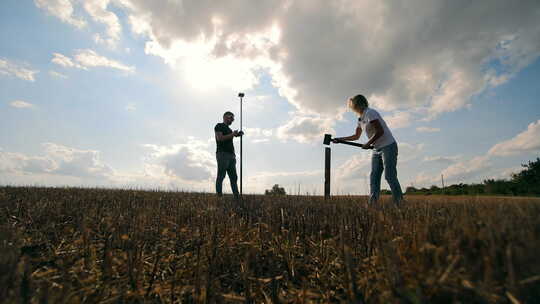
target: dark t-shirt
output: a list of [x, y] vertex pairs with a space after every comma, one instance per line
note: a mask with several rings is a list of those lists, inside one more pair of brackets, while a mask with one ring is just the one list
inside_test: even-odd
[[[234, 150], [233, 140], [231, 137], [231, 139], [223, 141], [217, 141], [217, 138], [216, 141], [217, 145], [217, 149], [216, 152], [224, 152], [235, 153]], [[224, 123], [217, 123], [214, 129], [215, 132], [220, 132], [224, 135], [227, 135], [232, 133], [233, 132], [229, 127], [229, 126]]]

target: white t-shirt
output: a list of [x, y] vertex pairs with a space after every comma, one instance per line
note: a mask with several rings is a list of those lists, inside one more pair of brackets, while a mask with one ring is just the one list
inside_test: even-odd
[[358, 125], [362, 130], [366, 132], [368, 139], [375, 135], [376, 131], [375, 127], [370, 122], [378, 119], [385, 133], [375, 141], [372, 145], [377, 149], [379, 149], [395, 142], [395, 140], [385, 121], [384, 121], [380, 115], [375, 109], [367, 108], [364, 112], [362, 116], [360, 116], [358, 121]]

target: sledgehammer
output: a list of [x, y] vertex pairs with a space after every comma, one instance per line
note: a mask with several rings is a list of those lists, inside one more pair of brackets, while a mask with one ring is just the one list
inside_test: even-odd
[[[362, 144], [357, 143], [343, 140], [336, 140], [335, 144], [336, 143], [340, 143], [355, 146], [359, 147], [364, 148], [364, 145]], [[323, 144], [326, 145], [330, 145], [330, 144], [332, 141], [332, 135], [330, 134], [325, 134]], [[369, 149], [373, 149], [373, 147], [369, 147]]]

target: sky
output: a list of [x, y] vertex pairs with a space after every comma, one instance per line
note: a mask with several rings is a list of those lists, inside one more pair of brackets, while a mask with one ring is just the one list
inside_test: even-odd
[[[324, 133], [347, 137], [355, 133], [357, 116], [346, 107], [347, 99], [360, 93], [367, 97], [371, 107], [379, 112], [390, 127], [399, 147], [398, 175], [402, 188], [441, 185], [441, 174], [446, 184], [477, 183], [490, 178], [504, 179], [521, 170], [521, 165], [540, 156], [540, 3], [536, 0], [445, 1], [267, 0], [212, 1], [208, 0], [3, 0], [0, 6], [0, 185], [72, 186], [197, 191], [213, 191], [216, 173], [214, 128], [226, 110], [237, 114], [231, 129], [240, 129], [240, 103], [237, 92], [244, 92], [242, 119], [243, 131], [243, 193], [261, 193], [278, 183], [289, 193], [322, 194], [324, 179]], [[350, 146], [332, 145], [332, 194], [367, 194], [371, 152]], [[235, 138], [238, 163], [240, 144]], [[227, 180], [223, 189], [231, 192]], [[359, 142], [368, 141], [364, 134]]]

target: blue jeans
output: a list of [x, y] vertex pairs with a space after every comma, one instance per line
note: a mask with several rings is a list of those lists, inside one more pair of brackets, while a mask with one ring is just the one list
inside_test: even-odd
[[236, 198], [239, 194], [237, 183], [236, 159], [234, 153], [222, 152], [217, 152], [216, 156], [218, 168], [216, 180], [216, 191], [217, 195], [222, 196], [222, 183], [227, 173], [229, 176], [232, 192]]
[[378, 149], [374, 149], [372, 156], [372, 167], [370, 177], [370, 196], [369, 203], [375, 203], [378, 201], [380, 193], [381, 176], [384, 170], [386, 180], [390, 186], [394, 202], [397, 206], [400, 204], [403, 198], [403, 194], [397, 176], [397, 168], [396, 170], [398, 151], [398, 147], [396, 142]]

